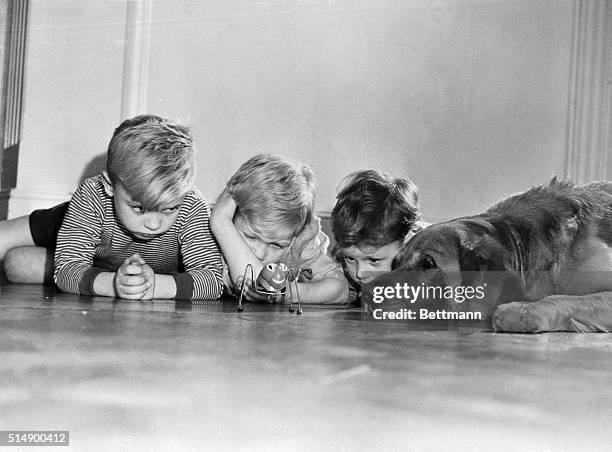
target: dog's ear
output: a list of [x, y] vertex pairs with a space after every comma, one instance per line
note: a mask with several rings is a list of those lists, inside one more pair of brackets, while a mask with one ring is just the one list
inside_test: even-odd
[[395, 256], [392, 261], [391, 266], [391, 270], [400, 270], [405, 269], [405, 267], [410, 260], [414, 251], [414, 247], [410, 248], [409, 243], [404, 243], [399, 252]]
[[509, 268], [506, 257], [508, 253], [497, 237], [493, 234], [480, 231], [479, 235], [472, 233], [468, 235], [464, 235], [459, 243], [459, 249], [460, 265], [464, 284], [479, 284], [487, 280], [492, 276], [507, 271]]
[[508, 251], [498, 236], [488, 234], [472, 237], [461, 244], [462, 271], [464, 284], [479, 285], [485, 285], [488, 298], [494, 300], [497, 305], [501, 302], [524, 300], [525, 296], [525, 290], [520, 278], [512, 269], [512, 265]]
[[488, 259], [485, 246], [483, 246], [481, 239], [473, 236], [468, 237], [464, 235], [459, 242], [459, 247], [458, 251], [459, 257], [459, 263], [462, 271], [471, 272], [476, 272], [481, 270], [487, 266]]
[[486, 260], [475, 243], [470, 238], [463, 238], [459, 244], [459, 258], [461, 273], [461, 278], [464, 284], [471, 284], [475, 279], [479, 279], [479, 275], [484, 266], [486, 268]]
[[402, 264], [405, 262], [407, 253], [406, 252], [406, 246], [405, 244], [399, 252], [393, 259], [391, 264], [391, 268], [392, 270], [401, 269]]
[[461, 261], [461, 266], [462, 270], [471, 271], [503, 271], [508, 269], [505, 259], [508, 250], [504, 247], [499, 238], [491, 234], [479, 234], [468, 237], [464, 237], [460, 242], [459, 254]]

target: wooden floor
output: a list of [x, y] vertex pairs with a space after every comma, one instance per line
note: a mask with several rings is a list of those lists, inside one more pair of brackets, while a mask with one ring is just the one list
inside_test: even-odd
[[200, 304], [160, 301], [140, 303], [58, 294], [44, 287], [10, 285], [0, 280], [0, 430], [70, 430], [70, 450], [372, 450], [609, 450], [612, 445], [612, 334], [570, 334], [513, 335], [476, 331], [469, 334], [409, 330], [405, 324], [375, 321], [356, 309], [306, 307], [302, 317], [288, 312], [286, 307], [250, 305], [240, 314], [229, 301]]

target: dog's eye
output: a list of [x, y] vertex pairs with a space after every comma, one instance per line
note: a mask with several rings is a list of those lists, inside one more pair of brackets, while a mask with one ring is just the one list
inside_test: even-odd
[[431, 256], [427, 255], [423, 255], [421, 258], [421, 267], [425, 269], [431, 269], [436, 268], [436, 264], [434, 259]]

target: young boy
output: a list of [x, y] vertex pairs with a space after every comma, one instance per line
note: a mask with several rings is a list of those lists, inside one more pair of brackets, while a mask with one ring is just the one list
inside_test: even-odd
[[393, 258], [410, 238], [427, 224], [419, 221], [420, 209], [418, 198], [418, 190], [415, 184], [408, 179], [394, 178], [387, 174], [374, 170], [356, 171], [346, 177], [341, 186], [331, 218], [332, 229], [336, 243], [333, 254], [343, 265], [345, 274], [356, 293], [351, 298], [359, 294], [361, 285], [373, 281], [380, 273], [390, 271]]
[[[267, 263], [286, 263], [289, 267], [302, 269], [298, 282], [299, 293], [302, 301], [308, 303], [345, 303], [348, 295], [348, 286], [341, 267], [326, 254], [330, 239], [321, 231], [319, 218], [314, 215], [315, 188], [313, 173], [307, 166], [294, 164], [274, 155], [256, 155], [243, 164], [230, 179], [214, 207], [211, 220], [211, 228], [218, 241], [227, 264], [226, 284], [235, 291], [239, 287], [247, 265], [252, 265], [254, 278]], [[245, 294], [247, 299], [253, 301], [266, 300], [266, 296], [252, 290], [251, 284], [247, 284]]]
[[[171, 298], [184, 299], [214, 299], [219, 297], [223, 288], [222, 276], [223, 266], [219, 250], [210, 232], [208, 206], [199, 193], [192, 189], [195, 167], [192, 139], [187, 129], [171, 121], [152, 115], [142, 115], [125, 121], [116, 129], [108, 147], [107, 172], [84, 181], [75, 192], [66, 211], [66, 205], [34, 212], [28, 220], [32, 243], [22, 229], [26, 220], [18, 219], [4, 225], [12, 234], [12, 243], [41, 245], [52, 248], [57, 234], [57, 245], [54, 256], [54, 276], [57, 286], [65, 292], [133, 299]], [[7, 277], [18, 282], [42, 282], [41, 261], [44, 257], [44, 249], [15, 248], [6, 255], [5, 265]], [[62, 227], [56, 232], [59, 223]]]

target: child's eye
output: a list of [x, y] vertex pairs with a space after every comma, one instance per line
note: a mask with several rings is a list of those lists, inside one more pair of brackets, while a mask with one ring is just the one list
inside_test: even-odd
[[287, 246], [279, 244], [280, 243], [270, 243], [270, 246], [277, 249], [285, 249]]
[[133, 211], [137, 213], [142, 213], [143, 211], [142, 206], [140, 205], [134, 205], [130, 206]]
[[383, 259], [372, 258], [369, 258], [369, 262], [372, 264], [376, 264], [381, 263], [379, 262]]
[[255, 236], [247, 234], [243, 232], [243, 235], [246, 239], [251, 240], [255, 240], [256, 238]]
[[180, 206], [174, 206], [176, 207], [167, 208], [163, 210], [163, 213], [168, 214], [170, 214], [176, 212], [178, 210]]
[[345, 262], [350, 263], [354, 263], [355, 261], [356, 260], [352, 257], [345, 256], [344, 258]]

